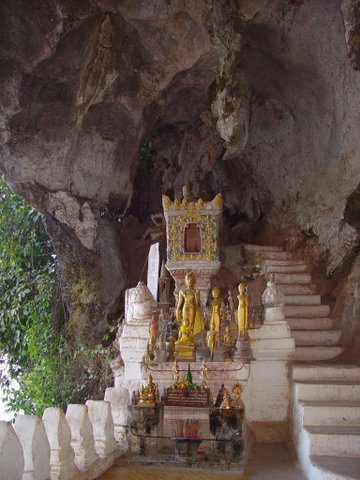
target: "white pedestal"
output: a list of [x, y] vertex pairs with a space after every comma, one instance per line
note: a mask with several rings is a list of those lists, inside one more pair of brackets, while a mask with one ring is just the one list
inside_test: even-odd
[[[290, 397], [289, 364], [293, 357], [295, 349], [295, 344], [290, 334], [290, 330], [286, 321], [282, 320], [283, 314], [282, 307], [274, 307], [274, 311], [270, 308], [265, 309], [265, 321], [261, 328], [248, 331], [251, 343], [251, 348], [254, 359], [251, 364], [250, 369], [249, 379], [243, 393], [243, 400], [245, 405], [247, 424], [255, 435], [256, 441], [269, 443], [283, 441], [289, 439], [289, 419]], [[277, 322], [276, 318], [281, 318]]]
[[131, 396], [133, 390], [141, 386], [144, 378], [141, 371], [141, 363], [147, 348], [147, 344], [149, 340], [149, 329], [150, 319], [146, 323], [134, 325], [124, 325], [123, 331], [120, 340], [120, 352], [125, 365], [124, 387], [129, 389], [130, 395]]

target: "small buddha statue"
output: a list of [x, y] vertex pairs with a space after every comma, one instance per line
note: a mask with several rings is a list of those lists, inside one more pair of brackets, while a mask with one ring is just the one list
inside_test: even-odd
[[156, 406], [157, 402], [157, 388], [153, 381], [152, 375], [150, 374], [148, 378], [147, 382], [142, 388], [140, 394], [140, 398], [138, 404], [140, 406], [149, 406], [151, 407]]
[[212, 360], [213, 360], [217, 337], [217, 332], [214, 328], [214, 324], [212, 323], [211, 322], [210, 329], [207, 333], [206, 342], [208, 347], [210, 351], [210, 356]]
[[235, 308], [234, 303], [233, 294], [231, 289], [229, 289], [228, 292], [228, 300], [229, 318], [229, 322], [233, 321]]
[[179, 329], [179, 335], [178, 339], [177, 344], [190, 345], [194, 345], [193, 334], [193, 330], [191, 326], [187, 317], [186, 316], [182, 324]]
[[176, 319], [178, 323], [184, 324], [186, 318], [188, 320], [188, 324], [192, 330], [192, 337], [204, 330], [204, 325], [201, 312], [200, 295], [199, 290], [195, 289], [194, 286], [196, 281], [193, 273], [189, 273], [185, 275], [185, 280], [186, 288], [179, 291], [178, 303], [176, 309]]
[[201, 367], [200, 376], [199, 375], [201, 382], [202, 380], [202, 387], [204, 388], [206, 387], [206, 383], [208, 376], [208, 369], [205, 363], [205, 360], [203, 359]]
[[231, 327], [227, 326], [226, 325], [224, 338], [223, 340], [223, 344], [225, 349], [230, 350], [233, 346], [233, 340], [231, 335], [230, 328]]
[[168, 351], [168, 361], [172, 361], [174, 360], [175, 348], [175, 339], [171, 331], [169, 336]]
[[154, 314], [153, 315], [152, 320], [150, 324], [149, 331], [149, 352], [151, 357], [154, 353], [156, 348], [157, 339], [158, 327], [157, 320]]
[[222, 402], [220, 406], [220, 409], [227, 410], [232, 408], [232, 400], [230, 396], [229, 391], [225, 388], [224, 387], [223, 394], [223, 398]]
[[175, 360], [172, 371], [173, 373], [173, 378], [174, 384], [176, 384], [178, 383], [180, 378], [180, 374], [178, 364], [176, 360]]
[[142, 359], [145, 364], [147, 364], [151, 361], [150, 346], [148, 341], [147, 344], [146, 350], [143, 356], [143, 359]]
[[220, 332], [221, 324], [221, 305], [222, 303], [220, 297], [221, 292], [219, 288], [215, 286], [212, 290], [212, 296], [213, 298], [211, 302], [211, 316], [210, 323], [213, 327], [212, 329], [216, 331], [218, 333]]
[[238, 336], [243, 338], [248, 327], [248, 295], [246, 292], [246, 287], [244, 283], [240, 283], [238, 287], [239, 294], [237, 297], [239, 302], [238, 307]]
[[175, 351], [175, 339], [171, 331], [169, 338], [169, 352], [174, 353]]
[[239, 409], [244, 409], [244, 405], [242, 400], [241, 398], [242, 388], [241, 384], [237, 383], [238, 384], [234, 384], [232, 388], [233, 396], [233, 401], [232, 401], [234, 408]]

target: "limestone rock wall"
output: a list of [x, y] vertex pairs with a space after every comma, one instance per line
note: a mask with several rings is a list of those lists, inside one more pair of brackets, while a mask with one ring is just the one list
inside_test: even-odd
[[[0, 168], [13, 188], [46, 215], [48, 229], [53, 238], [59, 256], [66, 300], [71, 314], [81, 312], [79, 323], [94, 332], [94, 342], [105, 328], [108, 317], [119, 312], [122, 289], [140, 276], [149, 241], [140, 239], [151, 214], [160, 210], [162, 193], [179, 196], [184, 183], [193, 195], [209, 198], [220, 191], [225, 201], [224, 239], [233, 242], [245, 240], [285, 244], [321, 264], [328, 275], [342, 275], [342, 264], [354, 254], [359, 243], [357, 215], [360, 210], [353, 201], [349, 218], [349, 199], [360, 183], [360, 140], [357, 127], [360, 123], [359, 28], [359, 5], [354, 0], [199, 0], [191, 3], [180, 0], [65, 0], [0, 3]], [[82, 296], [73, 285], [86, 285]]]

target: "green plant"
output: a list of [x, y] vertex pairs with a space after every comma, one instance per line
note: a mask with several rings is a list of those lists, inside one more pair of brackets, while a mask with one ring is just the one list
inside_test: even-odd
[[[78, 339], [66, 334], [67, 313], [63, 305], [56, 273], [57, 261], [51, 242], [43, 226], [41, 214], [29, 206], [9, 189], [4, 180], [0, 177], [0, 366], [6, 362], [8, 369], [0, 369], [0, 384], [5, 402], [13, 412], [35, 413], [41, 415], [44, 409], [49, 406], [65, 407], [70, 402], [81, 402], [95, 395], [99, 395], [112, 381], [109, 363], [114, 354], [112, 346], [106, 348], [101, 345], [90, 348], [81, 344]], [[85, 292], [84, 281], [80, 277], [73, 288], [79, 292], [79, 305]], [[14, 385], [14, 379], [19, 386]]]

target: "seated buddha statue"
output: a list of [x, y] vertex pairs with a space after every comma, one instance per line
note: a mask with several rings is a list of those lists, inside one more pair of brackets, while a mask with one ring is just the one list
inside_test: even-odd
[[147, 382], [142, 388], [140, 394], [140, 399], [138, 403], [139, 406], [156, 406], [157, 403], [156, 398], [157, 388], [153, 381], [152, 375], [150, 374], [148, 378]]
[[187, 317], [185, 317], [185, 318], [179, 329], [179, 335], [178, 339], [177, 344], [190, 345], [194, 345], [193, 334], [193, 330], [191, 326]]

